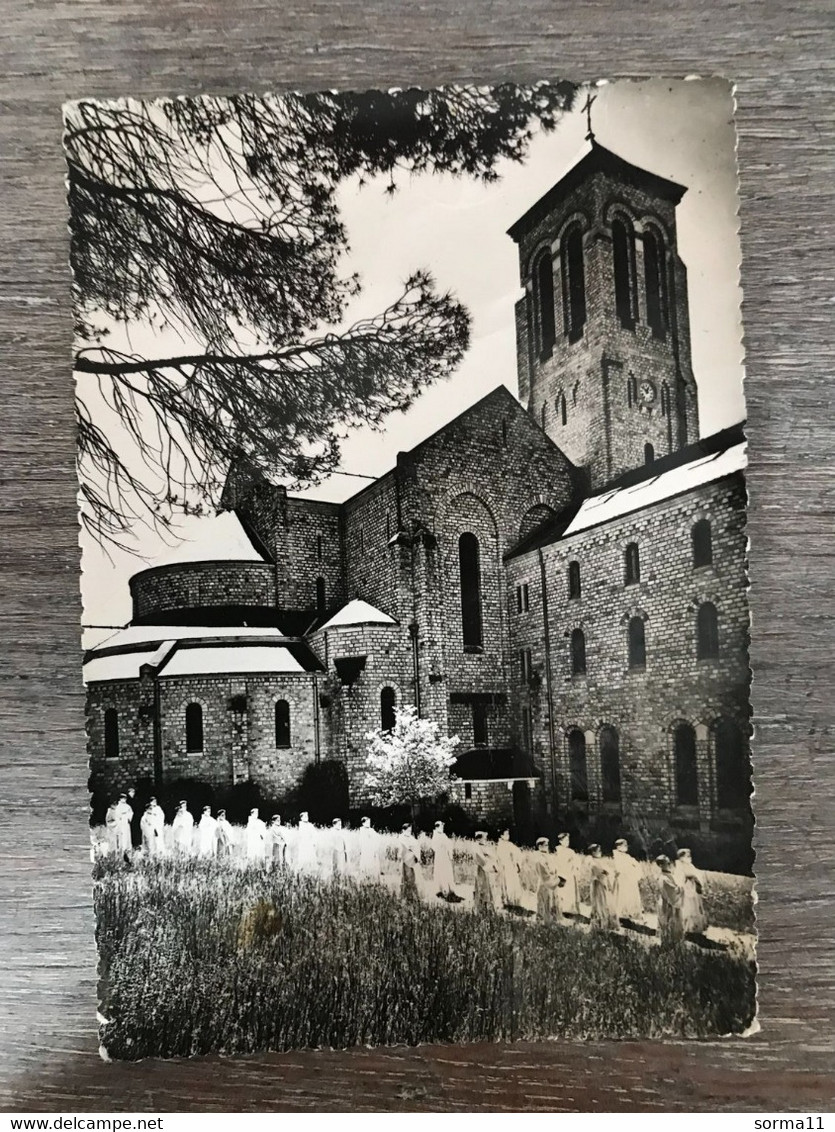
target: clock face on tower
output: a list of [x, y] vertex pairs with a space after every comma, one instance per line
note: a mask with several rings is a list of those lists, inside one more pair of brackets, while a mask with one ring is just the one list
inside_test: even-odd
[[645, 380], [640, 383], [639, 390], [639, 395], [641, 403], [646, 406], [652, 405], [656, 398], [656, 389], [653, 383], [649, 380]]

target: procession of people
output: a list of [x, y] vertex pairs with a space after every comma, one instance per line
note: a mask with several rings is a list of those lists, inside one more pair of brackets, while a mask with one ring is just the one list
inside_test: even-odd
[[[338, 816], [325, 826], [315, 825], [304, 811], [295, 825], [286, 825], [277, 813], [265, 821], [253, 806], [242, 830], [236, 831], [223, 810], [204, 805], [196, 822], [185, 799], [178, 803], [169, 828], [158, 800], [151, 796], [138, 822], [142, 855], [151, 859], [167, 855], [203, 859], [235, 857], [242, 865], [258, 865], [327, 878], [348, 876], [359, 882], [382, 882], [388, 860], [395, 859], [401, 898], [410, 905], [434, 898], [453, 905], [470, 903], [470, 886], [455, 882], [455, 857], [471, 858], [474, 868], [471, 903], [476, 914], [514, 914], [565, 928], [580, 923], [600, 932], [633, 932], [658, 936], [662, 946], [704, 941], [708, 925], [703, 898], [705, 883], [688, 847], [655, 857], [650, 885], [646, 868], [631, 853], [627, 839], [617, 839], [610, 855], [596, 842], [580, 852], [571, 846], [568, 832], [558, 833], [553, 850], [549, 837], [538, 837], [533, 853], [514, 843], [510, 828], [503, 828], [495, 841], [482, 829], [471, 839], [451, 837], [440, 819], [422, 844], [411, 822], [404, 823], [396, 839], [375, 829], [369, 817], [363, 817], [357, 829], [347, 830]], [[107, 852], [129, 860], [133, 853], [134, 791], [127, 791], [112, 801], [105, 818]], [[423, 856], [429, 859], [431, 880], [423, 880]], [[647, 914], [655, 911], [655, 929]]]

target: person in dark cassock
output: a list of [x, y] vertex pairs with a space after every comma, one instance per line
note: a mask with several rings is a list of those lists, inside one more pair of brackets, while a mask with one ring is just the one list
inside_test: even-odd
[[218, 857], [228, 857], [232, 855], [233, 841], [232, 825], [228, 821], [225, 809], [219, 809], [217, 816], [217, 822], [215, 831], [216, 841], [216, 853]]
[[479, 912], [486, 913], [493, 913], [497, 911], [497, 901], [498, 869], [496, 861], [494, 847], [489, 843], [487, 831], [477, 831], [474, 836], [475, 844], [474, 854], [476, 869], [474, 896], [474, 909]]
[[676, 946], [683, 943], [685, 935], [682, 910], [684, 897], [684, 890], [675, 877], [672, 863], [666, 855], [660, 855], [655, 862], [660, 871], [658, 895], [658, 934], [662, 946]]

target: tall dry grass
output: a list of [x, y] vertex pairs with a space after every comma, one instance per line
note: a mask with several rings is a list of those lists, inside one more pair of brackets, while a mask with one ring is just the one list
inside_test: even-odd
[[386, 887], [339, 878], [330, 882], [233, 860], [138, 859], [128, 863], [105, 857], [94, 865], [102, 1011], [109, 1020], [102, 1037], [111, 1058], [130, 1059], [314, 1047], [549, 1038], [703, 1036], [742, 1031], [754, 1012], [754, 966], [737, 954], [650, 948], [636, 940], [422, 904], [408, 907]]

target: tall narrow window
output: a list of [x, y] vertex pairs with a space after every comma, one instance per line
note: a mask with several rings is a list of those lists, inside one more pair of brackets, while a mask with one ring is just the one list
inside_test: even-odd
[[508, 441], [508, 434], [507, 421], [504, 417], [502, 420], [502, 442], [504, 447], [507, 447]]
[[287, 748], [291, 746], [291, 733], [290, 706], [288, 701], [284, 700], [278, 700], [275, 705], [275, 746], [278, 748]]
[[555, 402], [555, 411], [560, 424], [564, 426], [567, 424], [567, 404], [564, 392], [561, 390], [557, 395]]
[[586, 317], [586, 300], [583, 243], [582, 233], [578, 225], [573, 225], [564, 234], [561, 243], [561, 259], [565, 332], [570, 342], [578, 341], [582, 336]]
[[321, 562], [323, 557], [323, 540], [321, 535], [317, 535], [316, 544], [317, 556], [317, 560]]
[[326, 605], [326, 592], [325, 579], [322, 577], [318, 577], [316, 581], [316, 607], [318, 612], [323, 612]]
[[204, 740], [203, 717], [203, 709], [200, 703], [189, 703], [185, 709], [186, 753], [199, 753], [203, 751]]
[[670, 392], [668, 384], [664, 382], [661, 387], [661, 408], [662, 416], [669, 417], [670, 413]]
[[588, 781], [586, 743], [585, 735], [580, 729], [576, 728], [570, 731], [568, 737], [570, 784], [570, 796], [572, 801], [583, 802], [588, 802]]
[[528, 751], [531, 751], [533, 747], [533, 720], [531, 708], [529, 706], [525, 706], [522, 711], [522, 716], [523, 748]]
[[488, 746], [488, 729], [487, 704], [482, 701], [473, 701], [472, 706], [473, 740], [475, 746]]
[[692, 544], [693, 564], [694, 568], [710, 565], [713, 559], [712, 550], [712, 534], [710, 520], [702, 519], [696, 522], [692, 529]]
[[635, 273], [634, 234], [630, 221], [619, 217], [613, 221], [612, 232], [616, 309], [619, 320], [623, 327], [632, 330], [635, 325]]
[[396, 715], [395, 711], [396, 703], [396, 696], [394, 688], [387, 686], [382, 689], [380, 695], [380, 708], [381, 730], [388, 733], [394, 729], [396, 721]]
[[120, 753], [120, 743], [118, 711], [114, 708], [107, 708], [104, 713], [104, 753], [106, 758], [118, 758]]
[[541, 421], [541, 427], [543, 431], [546, 429], [546, 404], [547, 403], [543, 402], [540, 415]]
[[716, 607], [709, 601], [699, 606], [697, 617], [697, 659], [704, 659], [717, 658], [719, 653], [718, 617]]
[[742, 730], [732, 720], [722, 719], [717, 722], [714, 732], [717, 804], [719, 809], [740, 809], [749, 805], [751, 789], [751, 769], [747, 746]]
[[530, 680], [533, 671], [532, 666], [532, 653], [530, 649], [523, 649], [519, 651], [520, 673], [521, 681], [526, 682]]
[[637, 383], [637, 378], [632, 374], [630, 374], [627, 379], [627, 395], [628, 407], [631, 408], [638, 404]]
[[619, 743], [619, 737], [616, 729], [608, 725], [601, 728], [599, 736], [599, 744], [601, 768], [602, 799], [604, 803], [621, 803], [621, 785]]
[[586, 673], [586, 646], [585, 637], [582, 629], [577, 628], [572, 631], [571, 638], [571, 653], [572, 675], [582, 675]]
[[538, 319], [540, 357], [544, 358], [549, 357], [552, 353], [556, 338], [553, 266], [551, 251], [546, 249], [537, 260], [534, 273], [536, 302]]
[[625, 569], [625, 585], [635, 584], [640, 581], [640, 562], [639, 549], [637, 543], [629, 543], [626, 548], [624, 557]]
[[646, 664], [645, 626], [643, 620], [639, 615], [631, 618], [628, 624], [628, 661], [630, 669], [643, 669]]
[[644, 236], [644, 258], [647, 316], [647, 321], [655, 338], [665, 338], [668, 322], [666, 268], [666, 259], [663, 241], [659, 234], [651, 229], [646, 229]]
[[695, 730], [690, 724], [684, 723], [677, 726], [674, 732], [675, 801], [677, 806], [698, 806], [698, 780]]
[[644, 453], [645, 465], [649, 466], [653, 464], [655, 459], [654, 446], [648, 442], [644, 446]]
[[459, 538], [459, 558], [463, 646], [465, 651], [481, 649], [483, 643], [480, 556], [478, 539], [471, 532], [465, 532]]
[[527, 582], [516, 587], [517, 601], [517, 612], [521, 614], [529, 611], [529, 588]]
[[568, 567], [568, 591], [570, 599], [579, 599], [581, 596], [581, 581], [580, 564], [576, 561], [571, 561]]

